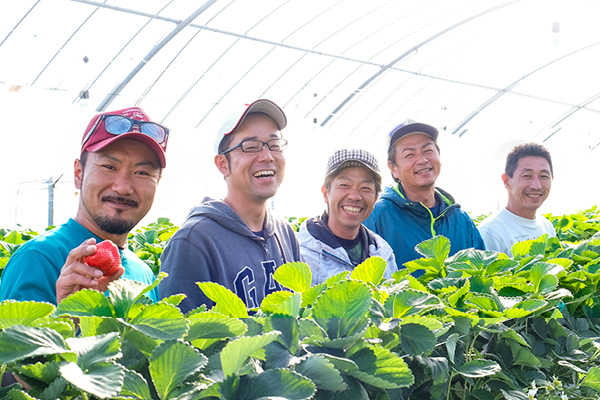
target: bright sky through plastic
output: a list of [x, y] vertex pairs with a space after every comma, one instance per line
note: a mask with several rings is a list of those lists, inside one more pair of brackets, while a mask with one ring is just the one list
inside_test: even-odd
[[[343, 0], [216, 1], [170, 41], [164, 42], [180, 22], [202, 6], [206, 1], [114, 0], [105, 2], [24, 0], [0, 5], [0, 107], [3, 116], [0, 227], [44, 228], [48, 219], [48, 186], [60, 177], [54, 188], [54, 223], [61, 223], [74, 215], [78, 199], [73, 183], [73, 160], [78, 157], [82, 132], [98, 107], [136, 68], [141, 67], [105, 111], [137, 105], [171, 129], [166, 168], [153, 207], [143, 224], [164, 216], [181, 225], [189, 210], [206, 196], [223, 197], [225, 185], [213, 162], [214, 134], [229, 109], [265, 96], [283, 107], [290, 121], [283, 134], [289, 141], [285, 180], [272, 205], [280, 215], [301, 217], [319, 214], [325, 207], [320, 190], [327, 157], [339, 148], [363, 148], [377, 155], [386, 185], [392, 182], [387, 166], [386, 134], [394, 126], [408, 117], [438, 127], [443, 170], [437, 184], [452, 194], [465, 210], [475, 216], [504, 206], [507, 197], [500, 178], [507, 152], [516, 144], [530, 140], [544, 143], [553, 154], [555, 175], [552, 191], [542, 210], [556, 214], [581, 210], [599, 202], [600, 186], [590, 180], [597, 166], [600, 137], [600, 23], [600, 3], [582, 0], [563, 1], [527, 0], [516, 1], [434, 0], [419, 2]], [[157, 46], [165, 44], [151, 59], [143, 61]]]

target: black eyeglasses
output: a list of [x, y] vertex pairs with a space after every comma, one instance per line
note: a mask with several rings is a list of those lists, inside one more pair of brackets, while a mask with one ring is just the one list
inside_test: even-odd
[[154, 122], [142, 121], [133, 119], [120, 115], [105, 114], [100, 116], [96, 122], [89, 131], [82, 143], [82, 148], [92, 136], [101, 121], [104, 121], [104, 127], [106, 132], [113, 135], [121, 135], [130, 132], [133, 126], [138, 126], [140, 132], [152, 138], [163, 147], [163, 150], [166, 150], [166, 143], [169, 132], [168, 128]]
[[288, 144], [287, 140], [281, 138], [273, 139], [266, 142], [254, 139], [250, 139], [244, 140], [238, 144], [223, 151], [218, 154], [225, 154], [239, 148], [244, 152], [249, 153], [257, 153], [261, 151], [266, 146], [270, 151], [277, 152], [281, 152], [286, 149]]

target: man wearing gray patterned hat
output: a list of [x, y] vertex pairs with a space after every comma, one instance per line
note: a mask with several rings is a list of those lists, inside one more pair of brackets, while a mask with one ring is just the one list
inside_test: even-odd
[[302, 224], [298, 237], [300, 244], [301, 259], [311, 267], [313, 285], [318, 284], [339, 273], [352, 270], [369, 257], [378, 256], [384, 259], [387, 263], [384, 277], [389, 278], [397, 268], [393, 251], [385, 240], [361, 224], [370, 214], [381, 190], [381, 176], [376, 158], [366, 151], [343, 149], [335, 152], [329, 159], [322, 191], [327, 208], [321, 217], [308, 219]]

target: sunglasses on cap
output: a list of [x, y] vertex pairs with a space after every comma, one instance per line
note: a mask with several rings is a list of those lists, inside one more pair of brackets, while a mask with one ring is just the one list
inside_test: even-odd
[[132, 132], [132, 128], [136, 125], [139, 129], [139, 132], [148, 136], [155, 140], [166, 151], [166, 143], [169, 132], [168, 128], [156, 123], [147, 121], [142, 121], [126, 117], [121, 115], [103, 114], [98, 119], [94, 125], [92, 126], [82, 142], [82, 148], [84, 147], [86, 142], [92, 137], [101, 121], [104, 121], [104, 130], [108, 133], [116, 136]]

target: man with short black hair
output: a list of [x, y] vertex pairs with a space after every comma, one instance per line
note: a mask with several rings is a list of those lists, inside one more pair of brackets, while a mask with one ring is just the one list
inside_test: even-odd
[[531, 239], [535, 239], [547, 233], [549, 237], [555, 237], [556, 233], [552, 223], [543, 216], [536, 216], [537, 211], [547, 198], [550, 192], [553, 178], [553, 168], [550, 154], [544, 146], [536, 143], [528, 143], [515, 146], [507, 156], [504, 174], [501, 178], [508, 193], [508, 201], [506, 207], [485, 219], [479, 227], [487, 249], [505, 253], [512, 257], [512, 247], [515, 243]]
[[273, 275], [277, 267], [287, 262], [300, 260], [298, 242], [293, 229], [287, 221], [274, 216], [267, 206], [268, 200], [275, 195], [283, 179], [285, 168], [284, 151], [287, 145], [280, 132], [288, 123], [282, 109], [270, 100], [260, 99], [246, 106], [225, 122], [219, 133], [220, 140], [214, 162], [227, 184], [227, 193], [223, 200], [205, 198], [201, 206], [193, 208], [185, 222], [170, 240], [161, 257], [161, 269], [170, 275], [161, 282], [160, 289], [162, 297], [183, 293], [187, 296], [178, 306], [184, 313], [206, 304], [209, 308], [214, 304], [200, 289], [195, 282], [210, 281], [218, 283], [236, 293], [249, 308], [258, 308], [266, 295], [283, 288], [274, 280]]
[[300, 253], [303, 261], [311, 267], [313, 285], [321, 283], [333, 276], [345, 271], [351, 271], [358, 265], [370, 257], [377, 256], [382, 258], [387, 264], [384, 277], [389, 278], [397, 268], [393, 252], [388, 243], [378, 235], [366, 228], [362, 223], [370, 214], [381, 190], [381, 179], [377, 159], [365, 150], [353, 149], [343, 149], [335, 152], [328, 160], [324, 184], [321, 188], [327, 207], [322, 217], [305, 220], [299, 231]]
[[[439, 147], [437, 143], [438, 131], [433, 126], [408, 120], [390, 131], [388, 143], [388, 166], [397, 185], [385, 189], [383, 194], [374, 206], [374, 210], [365, 222], [366, 226], [383, 237], [392, 246], [399, 268], [407, 262], [422, 257], [415, 249], [416, 245], [437, 235], [442, 235], [448, 238], [451, 244], [450, 256], [465, 248], [484, 249], [484, 243], [474, 223], [467, 213], [463, 211], [450, 194], [435, 186], [441, 167]], [[413, 275], [420, 276], [422, 272], [417, 271]]]
[[[109, 282], [122, 276], [149, 285], [153, 283], [155, 276], [149, 266], [127, 248], [127, 238], [129, 233], [150, 210], [163, 169], [166, 165], [165, 153], [169, 130], [153, 121], [138, 106], [94, 115], [83, 135], [80, 158], [74, 163], [74, 179], [76, 188], [80, 189], [79, 204], [75, 217], [63, 225], [25, 243], [10, 259], [3, 271], [0, 288], [0, 299], [44, 301], [55, 304], [84, 287], [105, 292]], [[118, 246], [122, 265], [113, 276], [104, 276], [102, 271], [86, 264], [84, 258], [96, 253], [96, 244], [103, 240], [110, 240]], [[158, 292], [155, 288], [149, 295], [154, 301], [158, 301]]]

